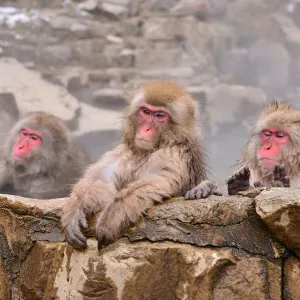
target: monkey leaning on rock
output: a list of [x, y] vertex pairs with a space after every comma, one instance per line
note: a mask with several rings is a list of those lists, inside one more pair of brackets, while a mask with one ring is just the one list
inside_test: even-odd
[[262, 113], [253, 129], [248, 142], [243, 152], [242, 158], [240, 163], [242, 167], [227, 181], [228, 187], [228, 194], [232, 195], [236, 194], [240, 191], [244, 191], [256, 187], [300, 187], [300, 111], [293, 109], [288, 103], [275, 101], [265, 108]]
[[69, 199], [64, 207], [61, 221], [66, 237], [67, 242], [75, 248], [83, 249], [87, 247], [86, 238], [83, 232], [88, 226], [87, 219], [95, 213], [102, 210], [96, 222], [95, 231], [99, 249], [115, 241], [129, 225], [136, 222], [145, 210], [157, 203], [161, 203], [166, 198], [181, 196], [185, 195], [188, 190], [197, 185], [198, 197], [206, 197], [211, 194], [219, 194], [214, 182], [207, 180], [205, 156], [202, 144], [198, 137], [198, 109], [197, 102], [181, 87], [174, 83], [166, 81], [155, 81], [144, 86], [137, 94], [127, 108], [124, 114], [123, 132], [124, 136], [122, 142], [115, 148], [106, 154], [96, 163], [87, 169], [83, 177], [74, 187]]
[[16, 194], [22, 196], [43, 199], [63, 197], [67, 196], [70, 191], [72, 186], [82, 175], [87, 166], [92, 163], [88, 154], [80, 147], [72, 141], [71, 133], [62, 120], [51, 114], [43, 112], [32, 112], [16, 123], [9, 133], [1, 149], [0, 156], [0, 193]]

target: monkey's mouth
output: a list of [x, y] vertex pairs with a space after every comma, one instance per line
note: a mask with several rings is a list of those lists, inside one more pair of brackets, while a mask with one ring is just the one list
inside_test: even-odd
[[17, 162], [15, 163], [20, 163], [24, 161], [24, 157], [22, 157], [18, 155], [14, 154], [12, 157], [13, 161]]
[[263, 166], [268, 168], [272, 168], [279, 163], [278, 162], [275, 158], [269, 158], [263, 157], [261, 158], [260, 159], [261, 166], [262, 164]]
[[152, 149], [154, 145], [153, 141], [148, 140], [140, 138], [136, 138], [136, 143], [137, 147], [144, 149]]

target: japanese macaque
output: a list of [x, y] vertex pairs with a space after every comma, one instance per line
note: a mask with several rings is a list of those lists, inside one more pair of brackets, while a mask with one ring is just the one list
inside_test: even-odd
[[87, 153], [77, 145], [72, 142], [71, 134], [62, 120], [50, 114], [42, 112], [32, 112], [18, 122], [11, 130], [1, 150], [0, 157], [0, 193], [6, 193], [15, 194], [26, 197], [31, 197], [40, 199], [64, 197], [70, 193], [71, 185], [78, 181], [87, 167], [92, 162]]
[[271, 105], [265, 108], [253, 129], [247, 145], [244, 150], [241, 162], [242, 168], [227, 181], [228, 187], [228, 194], [233, 195], [239, 192], [258, 187], [266, 186], [270, 187], [274, 186], [279, 187], [300, 187], [300, 112], [294, 109], [286, 103], [280, 102], [273, 102]]
[[102, 211], [96, 220], [95, 231], [99, 249], [115, 241], [128, 226], [136, 222], [145, 210], [157, 203], [161, 203], [164, 199], [183, 195], [194, 186], [199, 184], [199, 194], [203, 197], [217, 192], [215, 184], [206, 179], [206, 168], [204, 151], [201, 142], [198, 137], [198, 111], [197, 102], [181, 87], [171, 82], [157, 81], [148, 84], [142, 88], [134, 98], [125, 111], [123, 127], [124, 136], [122, 142], [110, 152], [106, 153], [97, 163], [88, 168], [83, 178], [75, 185], [68, 201], [63, 208], [62, 226], [66, 235], [67, 242], [75, 248], [82, 249], [87, 248], [86, 237], [83, 233], [88, 226], [87, 219], [97, 212]]

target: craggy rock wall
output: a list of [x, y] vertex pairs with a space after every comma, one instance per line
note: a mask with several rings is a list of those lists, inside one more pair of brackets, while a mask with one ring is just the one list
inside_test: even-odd
[[62, 299], [145, 300], [220, 300], [226, 299], [235, 300], [300, 300], [300, 232], [300, 195], [299, 190], [274, 188], [261, 191], [257, 190], [239, 196], [227, 197], [212, 196], [207, 199], [194, 201], [185, 201], [181, 199], [170, 200], [149, 210], [143, 219], [126, 233], [123, 238], [98, 253], [95, 238], [88, 239], [88, 249], [84, 251], [75, 251], [66, 245], [60, 232], [59, 218], [61, 213], [60, 208], [67, 199], [59, 199], [44, 201], [10, 196], [0, 198], [0, 300], [19, 299]]
[[[5, 1], [1, 0], [0, 7], [0, 108], [4, 107], [8, 98], [13, 107], [17, 106], [20, 114], [41, 107], [64, 118], [80, 141], [84, 142], [95, 158], [110, 148], [120, 139], [120, 112], [135, 88], [150, 80], [157, 79], [175, 80], [185, 86], [203, 106], [202, 120], [205, 125], [204, 133], [209, 154], [212, 176], [221, 183], [232, 173], [231, 167], [240, 156], [240, 152], [246, 141], [253, 122], [265, 104], [271, 101], [275, 95], [300, 108], [300, 4], [298, 0], [92, 0], [85, 1], [57, 0], [25, 0]], [[16, 117], [18, 110], [5, 108], [0, 111], [0, 137], [5, 136], [6, 128]]]

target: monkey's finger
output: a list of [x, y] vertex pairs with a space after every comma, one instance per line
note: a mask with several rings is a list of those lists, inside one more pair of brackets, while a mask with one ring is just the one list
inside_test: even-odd
[[249, 179], [250, 177], [250, 171], [249, 167], [245, 167], [244, 169], [244, 173], [245, 177]]
[[197, 198], [195, 199], [199, 199], [203, 198], [203, 189], [202, 188], [198, 188], [196, 191], [196, 194], [194, 199]]
[[84, 241], [82, 241], [76, 238], [72, 231], [68, 231], [66, 234], [66, 239], [67, 241], [73, 248], [78, 249], [86, 249], [87, 247], [86, 240]]
[[83, 218], [79, 220], [80, 226], [84, 229], [88, 229], [88, 223], [86, 218]]
[[255, 181], [253, 184], [255, 188], [257, 188], [262, 187], [262, 183], [259, 181]]
[[197, 189], [195, 188], [191, 189], [193, 190], [188, 191], [185, 197], [186, 200], [192, 200], [197, 199]]
[[213, 188], [211, 192], [211, 194], [219, 196], [220, 196], [224, 195], [219, 191], [217, 187], [216, 186], [214, 187]]
[[191, 200], [191, 191], [188, 191], [185, 195], [185, 200]]

